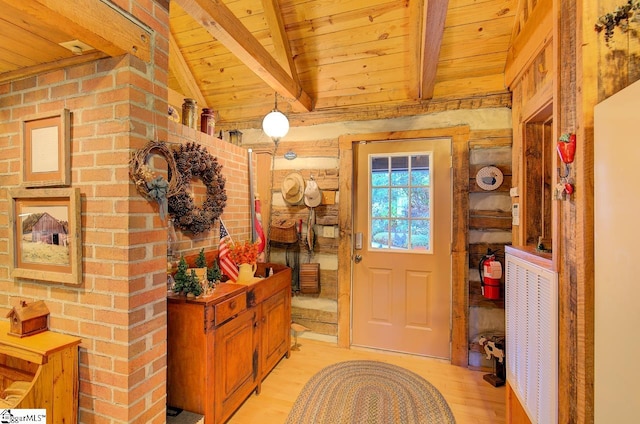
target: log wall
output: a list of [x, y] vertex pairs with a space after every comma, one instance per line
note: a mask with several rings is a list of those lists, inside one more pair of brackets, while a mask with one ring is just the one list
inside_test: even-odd
[[[340, 225], [338, 212], [340, 200], [349, 193], [341, 192], [340, 156], [338, 142], [340, 135], [356, 132], [367, 133], [392, 129], [399, 132], [403, 128], [435, 128], [442, 123], [470, 125], [471, 130], [468, 144], [470, 171], [468, 198], [469, 232], [472, 236], [468, 246], [469, 279], [462, 284], [467, 294], [463, 300], [464, 307], [463, 316], [471, 316], [467, 337], [471, 366], [487, 367], [492, 364], [482, 361], [482, 355], [473, 350], [473, 341], [480, 332], [500, 330], [504, 331], [504, 306], [502, 301], [488, 301], [481, 296], [477, 266], [481, 253], [490, 247], [504, 251], [504, 245], [511, 242], [509, 189], [511, 185], [511, 152], [512, 132], [508, 109], [499, 107], [482, 109], [459, 109], [415, 117], [328, 124], [308, 127], [303, 134], [295, 129], [275, 146], [266, 144], [261, 133], [254, 136], [248, 131], [244, 133], [244, 144], [274, 160], [267, 165], [266, 160], [259, 172], [258, 181], [270, 181], [270, 190], [259, 193], [262, 199], [270, 198], [270, 218], [263, 213], [263, 223], [282, 218], [303, 221], [302, 235], [306, 233], [308, 210], [304, 205], [291, 206], [284, 202], [280, 190], [283, 180], [289, 172], [299, 172], [307, 181], [312, 175], [322, 191], [336, 202], [316, 207], [317, 220], [315, 231], [317, 239], [311, 262], [320, 262], [320, 294], [309, 296], [338, 302], [338, 242], [345, 229]], [[484, 165], [496, 165], [504, 172], [504, 181], [501, 187], [493, 192], [485, 192], [475, 184], [475, 173]], [[271, 245], [271, 261], [285, 262], [285, 252], [281, 247]], [[323, 322], [319, 328], [335, 332], [338, 319], [337, 314], [332, 322]], [[295, 152], [296, 158], [288, 161], [284, 156], [288, 152]], [[305, 246], [301, 246], [300, 260], [306, 261]], [[319, 314], [317, 320], [327, 320], [327, 314]]]

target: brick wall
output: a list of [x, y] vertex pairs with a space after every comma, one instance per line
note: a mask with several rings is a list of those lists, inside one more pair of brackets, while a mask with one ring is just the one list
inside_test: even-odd
[[[227, 204], [221, 217], [230, 235], [234, 241], [239, 242], [250, 239], [251, 234], [248, 183], [249, 179], [248, 160], [248, 152], [246, 148], [240, 147], [177, 123], [170, 121], [168, 127], [168, 143], [184, 144], [193, 141], [206, 147], [209, 153], [218, 159], [219, 164], [222, 165], [222, 174], [226, 180], [225, 188], [227, 196]], [[179, 256], [190, 256], [197, 255], [203, 247], [206, 251], [217, 250], [219, 243], [219, 224], [217, 220], [210, 231], [196, 235], [175, 230], [178, 241], [176, 250]], [[193, 187], [200, 184], [197, 180], [193, 182]], [[255, 170], [256, 164], [255, 157], [252, 164]], [[196, 187], [191, 191], [197, 191]]]
[[[129, 161], [132, 151], [143, 147], [149, 139], [165, 139], [173, 144], [193, 140], [204, 145], [223, 165], [228, 199], [223, 218], [232, 236], [238, 241], [249, 238], [249, 214], [247, 150], [172, 122], [167, 130], [165, 74], [160, 64], [148, 65], [133, 57], [125, 56], [107, 59], [0, 85], [0, 313], [4, 314], [21, 301], [44, 300], [51, 311], [50, 326], [51, 330], [81, 336], [80, 366], [79, 422], [130, 423], [165, 422], [166, 312], [166, 223], [159, 219], [157, 205], [144, 199], [129, 180]], [[81, 210], [83, 278], [79, 286], [24, 280], [15, 281], [9, 277], [7, 189], [19, 186], [20, 160], [20, 120], [30, 114], [62, 110], [67, 107], [71, 112], [71, 186], [81, 188]], [[195, 237], [178, 231], [186, 252], [217, 248], [219, 235], [217, 224], [213, 230]], [[156, 49], [156, 56], [166, 54], [165, 42]]]
[[[153, 94], [155, 88], [161, 96], [166, 90], [163, 81], [151, 82], [152, 67], [128, 56], [102, 60], [5, 84], [0, 88], [3, 123], [0, 128], [2, 157], [10, 172], [2, 177], [2, 199], [6, 199], [7, 189], [19, 185], [20, 157], [20, 119], [30, 114], [57, 111], [67, 107], [71, 112], [71, 186], [79, 188], [81, 193], [81, 213], [83, 277], [79, 287], [36, 281], [10, 279], [7, 267], [12, 259], [5, 252], [1, 258], [0, 306], [4, 312], [21, 301], [44, 300], [51, 311], [50, 328], [55, 331], [77, 335], [83, 338], [80, 350], [79, 422], [133, 422], [145, 412], [144, 419], [162, 415], [163, 397], [153, 394], [164, 387], [165, 308], [161, 303], [163, 286], [153, 270], [161, 267], [159, 254], [164, 238], [151, 208], [146, 203], [133, 198], [128, 176], [128, 161], [131, 145], [141, 145], [153, 132], [155, 126], [146, 123], [155, 120], [163, 126], [162, 114], [149, 107], [159, 102], [160, 97]], [[2, 222], [0, 237], [6, 246], [8, 242], [7, 202], [3, 200], [0, 207]]]
[[[21, 301], [44, 300], [50, 311], [51, 330], [83, 337], [80, 350], [79, 422], [136, 423], [165, 422], [166, 372], [166, 227], [159, 218], [156, 207], [141, 197], [130, 182], [128, 163], [132, 151], [142, 147], [150, 139], [167, 139], [167, 129], [168, 3], [148, 0], [117, 1], [117, 4], [154, 30], [151, 63], [145, 63], [131, 56], [110, 58], [50, 72], [0, 85], [0, 313], [4, 314]], [[13, 280], [9, 275], [8, 242], [9, 238], [7, 189], [19, 186], [20, 164], [20, 122], [23, 117], [34, 113], [59, 112], [64, 108], [71, 110], [71, 186], [81, 191], [81, 211], [83, 279], [78, 286], [27, 280]]]

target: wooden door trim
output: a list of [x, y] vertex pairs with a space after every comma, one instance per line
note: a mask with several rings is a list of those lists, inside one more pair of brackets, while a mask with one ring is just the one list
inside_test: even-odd
[[469, 201], [469, 138], [470, 128], [465, 125], [445, 128], [350, 135], [344, 135], [339, 138], [339, 189], [340, 195], [338, 220], [340, 233], [338, 251], [338, 346], [346, 348], [350, 347], [351, 339], [350, 331], [351, 317], [351, 283], [353, 220], [352, 214], [353, 200], [353, 144], [362, 141], [376, 141], [424, 138], [450, 138], [452, 142], [452, 165], [453, 169], [452, 182], [453, 187], [452, 196], [453, 203], [452, 218], [452, 293], [451, 364], [468, 367], [468, 293], [467, 289], [468, 273], [468, 223]]

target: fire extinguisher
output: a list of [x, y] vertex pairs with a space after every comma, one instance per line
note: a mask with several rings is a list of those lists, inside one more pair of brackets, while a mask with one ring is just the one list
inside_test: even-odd
[[482, 295], [489, 299], [500, 299], [500, 280], [502, 276], [502, 264], [495, 258], [495, 253], [488, 249], [487, 254], [483, 256], [479, 263], [479, 271], [481, 282]]

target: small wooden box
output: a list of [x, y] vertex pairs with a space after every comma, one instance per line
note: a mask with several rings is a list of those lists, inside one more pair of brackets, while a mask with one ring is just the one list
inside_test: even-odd
[[320, 293], [319, 278], [319, 263], [311, 263], [307, 264], [301, 264], [299, 276], [300, 288], [300, 292], [304, 294], [316, 294]]
[[5, 316], [10, 319], [10, 328], [8, 334], [13, 336], [24, 337], [39, 333], [48, 330], [49, 311], [44, 301], [37, 301], [30, 304], [22, 301], [20, 305], [15, 307]]

